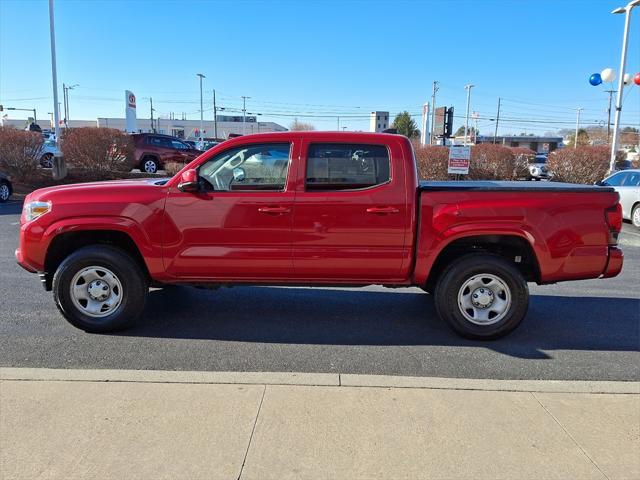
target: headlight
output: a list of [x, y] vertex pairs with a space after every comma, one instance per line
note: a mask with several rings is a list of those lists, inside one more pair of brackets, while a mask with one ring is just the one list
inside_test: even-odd
[[25, 221], [31, 221], [51, 211], [51, 202], [35, 201], [27, 203], [24, 207], [24, 215]]
[[533, 174], [538, 174], [538, 168], [534, 166], [533, 166], [531, 167], [530, 168], [530, 173]]

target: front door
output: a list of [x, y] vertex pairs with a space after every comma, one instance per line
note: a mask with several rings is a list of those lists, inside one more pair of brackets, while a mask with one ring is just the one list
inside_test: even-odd
[[170, 192], [166, 202], [164, 232], [164, 263], [168, 273], [182, 279], [219, 281], [230, 280], [249, 281], [253, 279], [263, 280], [288, 278], [292, 273], [291, 230], [295, 194], [288, 181], [293, 145], [288, 143], [250, 143], [223, 151], [201, 165], [197, 170], [203, 191], [196, 193], [184, 193], [177, 190]]
[[382, 280], [387, 281], [400, 278], [411, 215], [409, 210], [402, 159], [397, 157], [402, 155], [400, 148], [395, 151], [382, 144], [303, 142], [301, 161], [298, 171], [298, 192], [296, 199], [293, 232], [294, 272], [298, 280], [310, 279], [341, 283]]

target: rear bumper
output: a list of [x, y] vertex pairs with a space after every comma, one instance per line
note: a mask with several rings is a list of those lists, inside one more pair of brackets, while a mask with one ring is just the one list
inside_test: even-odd
[[608, 261], [601, 278], [608, 278], [616, 276], [621, 272], [623, 264], [624, 255], [621, 249], [614, 247], [609, 247]]

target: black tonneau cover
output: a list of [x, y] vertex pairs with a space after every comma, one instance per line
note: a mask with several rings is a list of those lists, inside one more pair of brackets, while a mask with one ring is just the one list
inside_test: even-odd
[[419, 181], [418, 191], [506, 191], [529, 192], [557, 192], [578, 193], [585, 192], [589, 193], [604, 192], [614, 192], [615, 190], [611, 187], [607, 187], [555, 182], [510, 181]]

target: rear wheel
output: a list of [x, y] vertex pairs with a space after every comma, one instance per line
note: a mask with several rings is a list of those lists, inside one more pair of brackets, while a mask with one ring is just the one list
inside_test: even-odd
[[53, 280], [53, 293], [57, 306], [66, 319], [75, 326], [88, 332], [108, 332], [123, 329], [136, 320], [142, 313], [148, 289], [146, 278], [135, 260], [122, 250], [108, 246], [97, 245], [82, 248], [65, 259], [56, 270]]
[[159, 163], [155, 158], [146, 156], [141, 161], [140, 169], [142, 172], [154, 174], [159, 170]]
[[527, 285], [522, 275], [511, 263], [499, 256], [487, 254], [472, 254], [464, 257], [451, 264], [441, 275], [436, 285], [435, 296], [435, 305], [439, 315], [458, 333], [464, 337], [478, 339], [493, 339], [501, 337], [513, 331], [525, 317], [528, 308], [529, 294]]
[[640, 204], [636, 205], [635, 205], [632, 211], [631, 220], [632, 218], [632, 223], [636, 228], [640, 229]]

